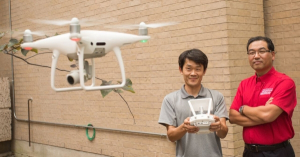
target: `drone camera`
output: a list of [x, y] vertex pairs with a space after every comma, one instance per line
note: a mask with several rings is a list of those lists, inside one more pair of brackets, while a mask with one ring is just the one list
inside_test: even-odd
[[79, 70], [75, 70], [71, 71], [67, 76], [67, 80], [70, 85], [74, 85], [80, 82], [79, 74]]
[[[68, 75], [67, 73], [67, 81], [70, 85], [74, 85], [80, 83], [80, 77], [79, 70], [75, 70], [71, 71]], [[84, 82], [85, 82], [90, 79], [86, 74], [86, 72], [84, 69]]]
[[[70, 72], [67, 76], [67, 81], [70, 85], [74, 85], [78, 83], [80, 83], [80, 77], [79, 70], [74, 70]], [[91, 79], [91, 71], [92, 71], [91, 67], [88, 62], [89, 61], [85, 61], [84, 64], [85, 69], [84, 70], [84, 82], [89, 81], [87, 80]]]

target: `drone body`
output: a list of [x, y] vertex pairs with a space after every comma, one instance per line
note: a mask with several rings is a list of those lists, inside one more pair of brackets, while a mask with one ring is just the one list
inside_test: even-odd
[[[49, 49], [53, 51], [51, 73], [51, 87], [56, 91], [87, 90], [100, 90], [105, 89], [120, 88], [125, 86], [126, 80], [124, 66], [121, 54], [120, 47], [126, 44], [129, 44], [140, 41], [144, 41], [150, 39], [150, 36], [147, 36], [148, 33], [146, 24], [141, 22], [139, 29], [140, 35], [136, 35], [123, 33], [104, 31], [84, 30], [81, 31], [78, 18], [74, 18], [69, 22], [64, 22], [58, 21], [59, 25], [64, 25], [70, 23], [70, 33], [68, 33], [51, 37], [32, 42], [32, 37], [30, 29], [24, 32], [24, 43], [20, 45], [24, 49], [29, 50], [33, 48], [39, 49], [43, 48]], [[120, 67], [122, 79], [122, 83], [120, 84], [103, 86], [95, 86], [95, 71], [94, 58], [102, 57], [112, 50], [114, 51], [118, 61]], [[55, 79], [55, 72], [58, 59], [60, 54], [62, 54], [73, 60], [78, 60], [79, 64], [79, 70], [73, 70], [71, 73], [67, 75], [67, 80], [70, 85], [80, 83], [80, 86], [75, 87], [57, 88], [56, 89], [54, 81]], [[157, 28], [162, 26], [171, 25], [165, 23], [163, 24], [159, 24], [149, 25], [149, 27]], [[92, 79], [92, 85], [86, 87], [85, 82], [90, 79]], [[92, 65], [91, 67], [85, 59], [92, 59]], [[42, 20], [42, 22], [47, 23], [51, 23], [48, 21]]]
[[[122, 45], [129, 44], [143, 40], [146, 40], [150, 38], [149, 36], [141, 36], [130, 34], [121, 33], [104, 31], [83, 30], [79, 33], [81, 33], [82, 38], [78, 44], [85, 47], [84, 57], [85, 59], [92, 58], [101, 57], [105, 55], [109, 52], [113, 50], [114, 47], [121, 47]], [[62, 54], [67, 56], [71, 59], [78, 59], [77, 52], [77, 42], [70, 40], [70, 32], [65, 34], [59, 35], [39, 40], [34, 42], [26, 43], [21, 44], [21, 47], [27, 49], [35, 48], [39, 49], [46, 48], [52, 50], [57, 50]]]

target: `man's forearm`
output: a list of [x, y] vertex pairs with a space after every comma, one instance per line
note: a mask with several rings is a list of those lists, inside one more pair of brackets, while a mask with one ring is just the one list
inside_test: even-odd
[[217, 131], [216, 132], [216, 133], [218, 137], [223, 139], [224, 138], [225, 138], [228, 132], [228, 128], [226, 124], [226, 119], [225, 118], [221, 118], [220, 120], [221, 124], [221, 129]]
[[264, 112], [265, 114], [264, 110], [261, 106], [259, 107], [250, 107], [245, 105], [243, 111], [244, 116], [245, 116], [252, 120], [253, 121], [257, 122], [258, 123], [265, 123], [264, 118], [263, 118], [264, 116]]
[[258, 125], [260, 124], [264, 124], [262, 123], [257, 122], [259, 121], [255, 121], [247, 117], [242, 115], [237, 111], [233, 109], [230, 109], [229, 120], [231, 124], [237, 124], [245, 127]]
[[168, 126], [167, 130], [167, 134], [168, 138], [171, 142], [174, 142], [180, 139], [185, 135], [187, 131], [183, 129], [183, 125], [185, 124], [183, 124], [177, 127], [172, 126]]
[[243, 114], [250, 119], [258, 123], [262, 123], [261, 124], [265, 123], [269, 123], [273, 121], [281, 114], [283, 110], [277, 106], [276, 105], [268, 104], [270, 105], [254, 107], [250, 107], [245, 105], [243, 110]]

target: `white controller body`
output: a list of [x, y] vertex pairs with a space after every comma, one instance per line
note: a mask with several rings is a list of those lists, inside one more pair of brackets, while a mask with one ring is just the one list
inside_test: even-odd
[[208, 133], [210, 132], [209, 128], [211, 124], [215, 122], [215, 120], [213, 116], [214, 115], [209, 115], [204, 114], [200, 115], [197, 115], [190, 117], [190, 124], [194, 126], [197, 126], [199, 129], [200, 130], [196, 133]]
[[211, 114], [213, 109], [212, 102], [212, 98], [203, 98], [201, 99], [193, 99], [188, 101], [193, 116], [190, 117], [190, 123], [191, 125], [199, 127], [199, 131], [196, 133], [210, 133], [209, 126], [210, 128], [211, 123], [214, 123], [215, 121], [214, 116]]

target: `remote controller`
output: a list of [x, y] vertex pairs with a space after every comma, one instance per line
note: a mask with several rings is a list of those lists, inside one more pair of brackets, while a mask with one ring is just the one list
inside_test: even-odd
[[199, 127], [199, 131], [196, 133], [209, 133], [210, 131], [209, 132], [209, 127], [211, 124], [211, 123], [215, 122], [213, 115], [208, 115], [204, 114], [202, 115], [198, 115], [190, 117], [190, 123], [191, 125]]
[[213, 109], [212, 104], [212, 99], [210, 98], [204, 98], [202, 99], [193, 99], [188, 101], [193, 116], [190, 117], [190, 124], [195, 126], [199, 127], [199, 131], [196, 133], [210, 133], [209, 128], [211, 124], [211, 123], [215, 122], [214, 117], [211, 113]]

